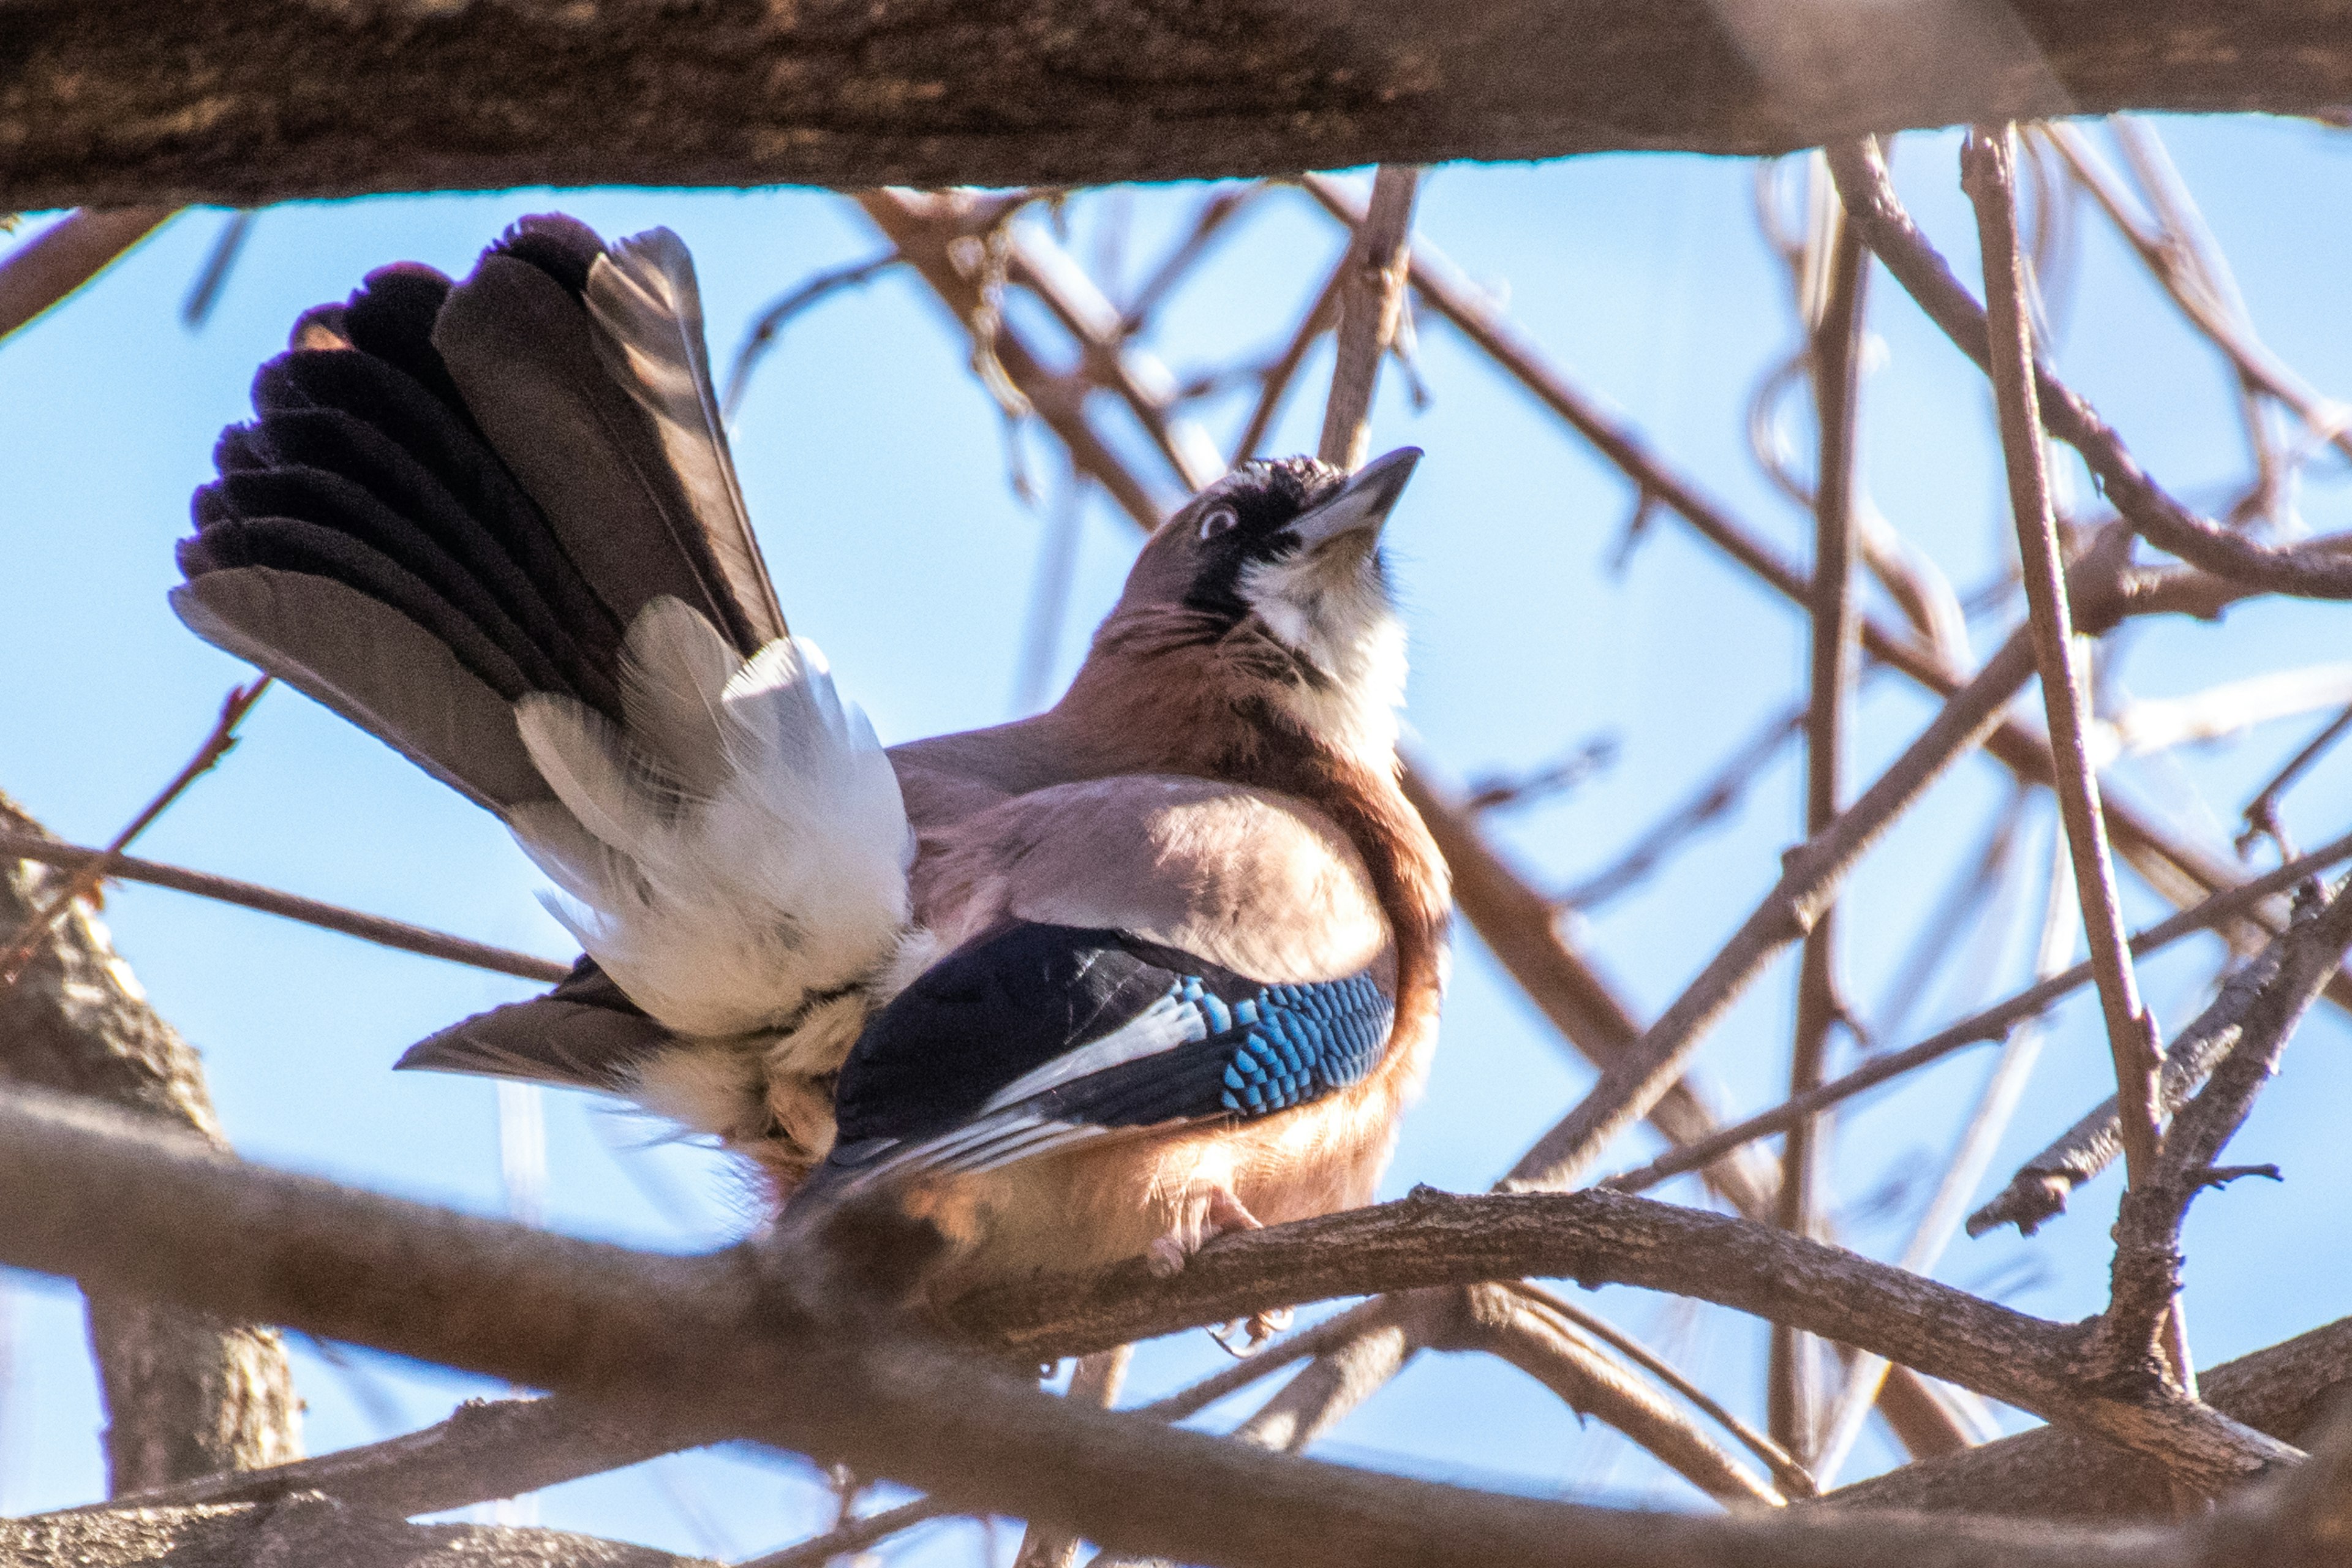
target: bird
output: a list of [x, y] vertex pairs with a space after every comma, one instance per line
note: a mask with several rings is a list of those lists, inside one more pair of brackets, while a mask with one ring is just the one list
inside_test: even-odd
[[939, 1244], [926, 1288], [941, 1300], [988, 1284], [1141, 1262], [1165, 1276], [1218, 1236], [1370, 1203], [1435, 1047], [1450, 904], [1444, 860], [1398, 783], [1405, 639], [1380, 536], [1422, 454], [1403, 447], [1349, 474], [1307, 458], [1248, 462], [1201, 490], [1150, 536], [1064, 696], [1025, 720], [884, 748], [814, 643], [791, 634], [751, 525], [713, 388], [692, 257], [666, 228], [611, 242], [562, 214], [511, 226], [461, 281], [414, 262], [377, 268], [345, 300], [308, 310], [253, 382], [254, 418], [225, 430], [179, 552], [173, 606], [189, 629], [333, 709], [499, 817], [556, 889], [546, 899], [583, 954], [549, 993], [467, 1018], [412, 1047], [397, 1065], [578, 1087], [620, 1097], [745, 1155], [783, 1215], [877, 1204], [923, 1225]]

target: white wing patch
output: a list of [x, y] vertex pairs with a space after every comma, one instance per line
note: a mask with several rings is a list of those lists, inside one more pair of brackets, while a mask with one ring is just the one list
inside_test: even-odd
[[513, 809], [508, 822], [523, 847], [566, 894], [548, 906], [627, 994], [660, 1023], [688, 1037], [728, 1037], [789, 1027], [808, 1005], [866, 982], [898, 954], [909, 915], [907, 873], [916, 848], [893, 770], [864, 714], [839, 696], [821, 652], [803, 638], [779, 638], [740, 665], [719, 634], [683, 602], [665, 597], [648, 605], [626, 637], [624, 728], [571, 698], [533, 692], [515, 705], [522, 742], [558, 799]]
[[1113, 1033], [1054, 1058], [998, 1090], [982, 1107], [982, 1113], [998, 1110], [1088, 1074], [1207, 1038], [1210, 1030], [1200, 1005], [1171, 994], [1164, 996]]

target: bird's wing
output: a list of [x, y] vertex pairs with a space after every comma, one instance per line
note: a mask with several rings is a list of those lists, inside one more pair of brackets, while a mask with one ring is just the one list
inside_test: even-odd
[[816, 1189], [835, 1192], [887, 1177], [930, 1173], [977, 1173], [1124, 1131], [1261, 1117], [1324, 1099], [1365, 1078], [1379, 1061], [1393, 1018], [1392, 1002], [1370, 971], [1303, 984], [1265, 984], [1189, 954], [1113, 930], [1022, 923], [961, 950], [928, 970], [870, 1021], [842, 1069], [835, 1105], [840, 1135]]

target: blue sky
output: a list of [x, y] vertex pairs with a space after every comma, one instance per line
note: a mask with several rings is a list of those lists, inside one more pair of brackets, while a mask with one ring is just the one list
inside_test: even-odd
[[[611, 235], [667, 224], [693, 247], [721, 361], [761, 305], [807, 275], [879, 248], [854, 205], [823, 192], [591, 191], [310, 203], [265, 212], [201, 332], [177, 315], [226, 215], [185, 214], [75, 300], [0, 347], [0, 786], [72, 840], [102, 842], [183, 761], [244, 668], [182, 630], [164, 605], [191, 489], [295, 314], [398, 258], [457, 271], [514, 216], [560, 206]], [[1495, 819], [1495, 832], [1545, 887], [1596, 869], [1717, 765], [1803, 681], [1803, 623], [1664, 515], [1614, 573], [1631, 496], [1612, 470], [1433, 318], [1421, 320], [1422, 409], [1390, 375], [1375, 412], [1374, 450], [1410, 441], [1429, 452], [1391, 531], [1415, 648], [1409, 721], [1436, 772], [1459, 779], [1537, 765], [1594, 736], [1615, 738], [1614, 764], [1562, 798]], [[892, 741], [1009, 717], [1026, 606], [1061, 466], [1042, 432], [1016, 436], [1040, 503], [1013, 494], [1003, 421], [968, 371], [960, 335], [913, 279], [891, 272], [796, 321], [753, 384], [735, 433], [745, 488], [786, 609]], [[1758, 234], [1750, 163], [1645, 154], [1433, 172], [1419, 224], [1550, 357], [1794, 560], [1811, 526], [1759, 473], [1742, 426], [1752, 389], [1795, 342], [1786, 281]], [[228, 1134], [248, 1157], [488, 1213], [503, 1210], [492, 1087], [385, 1069], [415, 1038], [530, 986], [168, 893], [123, 886], [106, 919], [157, 1006], [199, 1047]], [[571, 952], [535, 899], [542, 882], [494, 821], [296, 693], [273, 691], [236, 752], [148, 834], [140, 852], [555, 956]], [[2320, 1014], [2232, 1155], [2282, 1163], [2289, 1181], [2209, 1196], [2189, 1227], [2189, 1311], [2200, 1363], [2217, 1362], [2352, 1310], [2336, 1206], [2352, 1165], [2330, 1112], [2352, 1089], [2344, 1018]], [[2162, 127], [2269, 341], [2322, 390], [2352, 393], [2352, 307], [2333, 264], [2352, 244], [2352, 140], [2301, 123], [2205, 120]], [[1999, 566], [2007, 529], [1984, 386], [1882, 273], [1873, 283], [1864, 468], [1877, 506], [1967, 592]], [[1688, 1489], [1511, 1371], [1471, 1357], [1426, 1357], [1335, 1435], [1334, 1456], [1538, 1492], [1688, 1504]], [[2211, 505], [2245, 467], [2233, 399], [2217, 363], [2085, 207], [2057, 359], [2165, 483]], [[1571, 1102], [1588, 1078], [1465, 934], [1433, 1081], [1406, 1126], [1390, 1186], [1483, 1187]], [[1698, 846], [1576, 929], [1644, 1017], [1666, 1005], [1769, 884], [1799, 821], [1794, 754], [1783, 752]], [[547, 1098], [550, 1225], [659, 1248], [713, 1246], [749, 1223], [746, 1194], [719, 1160], [585, 1096]], [[678, 1458], [548, 1494], [543, 1520], [687, 1551], [749, 1554], [805, 1533], [831, 1504], [806, 1465], [734, 1451]], [[4, 1275], [9, 1352], [0, 1389], [0, 1512], [24, 1512], [98, 1496], [97, 1412], [74, 1292], [53, 1281]], [[1150, 340], [1179, 375], [1279, 346], [1341, 243], [1306, 197], [1277, 193], [1217, 251]], [[1981, 760], [1960, 766], [1866, 863], [1849, 897], [1852, 992], [1870, 1014], [1916, 924], [2009, 795], [2004, 774]], [[1841, 1122], [1836, 1184], [1842, 1225], [1882, 1256], [1896, 1248], [1990, 1058], [1967, 1053]], [[2265, 603], [2212, 626], [2151, 623], [2125, 638], [2120, 691], [2165, 698], [2261, 671], [2352, 659], [2339, 610]], [[1957, 1243], [1938, 1274], [2053, 1318], [2095, 1311], [2103, 1297], [2112, 1176], [2038, 1237]], [[372, 1354], [299, 1346], [297, 1370], [318, 1452], [432, 1421], [480, 1383]], [[2120, 787], [2208, 842], [2319, 717], [2266, 724], [2239, 741], [2119, 764]], [[1590, 1298], [1744, 1410], [1760, 1410], [1760, 1328], [1731, 1314], [1612, 1289]], [[2095, 1005], [2064, 1006], [1990, 1184], [2108, 1090]], [[1734, 1102], [1764, 1104], [1784, 1073], [1794, 964], [1782, 963], [1732, 1013], [1702, 1058]], [[1076, 198], [1067, 243], [1089, 261], [1123, 209], [1130, 285], [1205, 193], [1180, 185]], [[1056, 668], [1066, 678], [1136, 545], [1131, 525], [1090, 499]], [[1950, 136], [1906, 139], [1897, 180], [1964, 277], [1975, 258]], [[2015, 984], [2030, 959], [2029, 911], [1990, 939], [1974, 990], [1946, 975], [1894, 1045]], [[1890, 677], [1868, 686], [1849, 773], [1858, 788], [1916, 732], [1930, 709]], [[2169, 1031], [2203, 1005], [2219, 952], [2200, 941], [2147, 964], [2147, 989]], [[2352, 773], [2339, 759], [2291, 797], [2288, 819], [2309, 843], [2342, 828]], [[1214, 1367], [1222, 1353], [1197, 1334], [1147, 1349], [1132, 1383], [1140, 1398]], [[1271, 447], [1312, 447], [1328, 357], [1316, 357]], [[893, 1561], [971, 1561], [977, 1532], [950, 1526], [892, 1550]], [[2303, 496], [2314, 529], [2346, 526], [2347, 489], [2322, 460]], [[1222, 442], [1247, 413], [1245, 397], [1202, 411]], [[2048, 859], [2047, 801], [2031, 808], [2027, 856]], [[2126, 878], [2136, 924], [2165, 907]], [[1892, 1459], [1872, 1436], [1856, 1466]]]

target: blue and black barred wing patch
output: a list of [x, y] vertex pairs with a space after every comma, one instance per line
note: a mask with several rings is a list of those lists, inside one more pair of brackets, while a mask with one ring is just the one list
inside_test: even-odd
[[1391, 1005], [1367, 973], [1319, 984], [1269, 985], [1118, 932], [1024, 925], [946, 961], [879, 1015], [853, 1049], [839, 1083], [840, 1141], [831, 1163], [843, 1175], [914, 1169], [976, 1172], [1127, 1130], [1223, 1118], [1252, 1119], [1314, 1101], [1363, 1079], [1381, 1058], [1392, 1018]]

